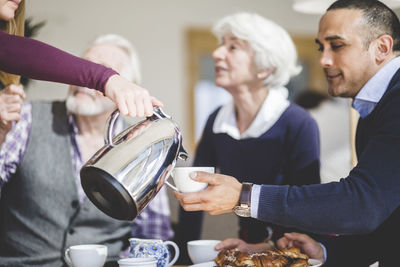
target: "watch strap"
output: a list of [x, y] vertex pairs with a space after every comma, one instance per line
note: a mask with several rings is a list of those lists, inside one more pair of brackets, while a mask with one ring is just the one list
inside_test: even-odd
[[252, 183], [242, 183], [242, 187], [240, 196], [239, 201], [239, 205], [246, 205], [250, 207], [251, 201], [251, 197]]

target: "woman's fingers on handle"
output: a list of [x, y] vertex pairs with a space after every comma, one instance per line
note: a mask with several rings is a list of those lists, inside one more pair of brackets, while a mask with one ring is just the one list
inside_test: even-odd
[[151, 97], [151, 104], [152, 106], [156, 106], [163, 107], [164, 106], [162, 102], [156, 98], [155, 97]]
[[152, 116], [153, 112], [153, 103], [151, 99], [148, 100], [150, 101], [144, 101], [144, 103], [143, 103], [145, 116], [148, 117]]
[[116, 103], [117, 107], [120, 112], [121, 115], [126, 116], [130, 113], [129, 112], [125, 99], [121, 96], [117, 96], [115, 101], [114, 102]]
[[[125, 99], [125, 104], [127, 108], [128, 112], [128, 114], [125, 114], [131, 117], [137, 117], [138, 115], [137, 108], [137, 97], [133, 96], [132, 97], [130, 93], [129, 96], [129, 97]], [[134, 101], [131, 100], [133, 99]]]
[[145, 111], [145, 107], [144, 102], [146, 102], [146, 99], [145, 99], [141, 97], [139, 97], [136, 102], [136, 115], [139, 117], [144, 117], [146, 112]]
[[106, 84], [105, 91], [105, 95], [115, 102], [122, 115], [128, 115], [132, 117], [136, 117], [151, 116], [153, 113], [153, 106], [162, 106], [161, 102], [155, 98], [151, 96], [147, 90], [135, 84], [128, 81], [122, 77], [118, 75], [114, 75], [109, 78]]

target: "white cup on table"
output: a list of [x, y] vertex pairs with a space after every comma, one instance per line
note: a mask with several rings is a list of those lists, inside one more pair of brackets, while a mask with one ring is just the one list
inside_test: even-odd
[[175, 167], [170, 175], [173, 179], [174, 185], [165, 180], [165, 183], [174, 190], [182, 193], [197, 192], [204, 189], [209, 185], [206, 183], [198, 182], [191, 179], [189, 175], [192, 172], [203, 171], [201, 172], [215, 173], [214, 167]]
[[78, 245], [72, 246], [66, 249], [65, 254], [65, 259], [67, 264], [71, 267], [102, 267], [106, 260], [108, 251], [107, 246], [103, 245], [91, 244], [87, 244], [83, 245]]
[[222, 241], [218, 240], [192, 240], [187, 243], [187, 248], [189, 256], [193, 264], [198, 264], [206, 262], [214, 261], [214, 260], [217, 256], [219, 252], [219, 251], [215, 250], [215, 246]]

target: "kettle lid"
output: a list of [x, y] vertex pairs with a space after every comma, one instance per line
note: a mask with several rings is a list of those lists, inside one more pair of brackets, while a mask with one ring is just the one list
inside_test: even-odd
[[80, 174], [85, 179], [81, 179], [82, 187], [86, 195], [97, 208], [113, 218], [121, 220], [133, 220], [138, 214], [137, 208], [132, 198], [127, 190], [115, 178], [105, 171], [99, 168], [92, 166], [82, 168]]

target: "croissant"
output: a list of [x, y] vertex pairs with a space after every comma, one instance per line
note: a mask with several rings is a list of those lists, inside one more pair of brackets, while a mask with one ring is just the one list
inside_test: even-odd
[[229, 266], [236, 267], [305, 267], [310, 266], [308, 263], [308, 255], [302, 254], [298, 248], [293, 248], [289, 249], [278, 250], [278, 249], [269, 250], [263, 253], [258, 253], [252, 254], [239, 252], [238, 250], [226, 250], [219, 252], [215, 260], [218, 266], [223, 267]]
[[236, 266], [256, 266], [253, 261], [253, 259], [251, 255], [247, 253], [239, 253], [239, 255], [237, 255], [235, 262], [234, 262]]
[[299, 248], [296, 248], [292, 247], [294, 248], [290, 248], [282, 250], [281, 250], [283, 254], [289, 257], [290, 258], [303, 259], [307, 261], [309, 257], [306, 255], [301, 253]]
[[231, 264], [235, 262], [237, 257], [240, 253], [238, 250], [224, 250], [220, 252], [219, 252], [217, 256], [214, 260], [217, 264], [219, 266], [229, 266], [229, 264]]

